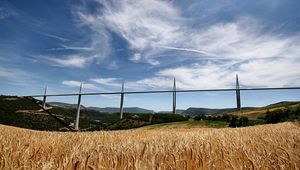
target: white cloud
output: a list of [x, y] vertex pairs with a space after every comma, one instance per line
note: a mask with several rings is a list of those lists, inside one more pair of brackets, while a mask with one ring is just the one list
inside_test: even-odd
[[123, 36], [130, 44], [134, 49], [144, 50], [150, 46], [154, 43], [159, 43], [164, 44], [164, 42], [168, 42], [179, 35], [177, 29], [180, 28], [177, 21], [180, 18], [178, 10], [172, 6], [172, 4], [165, 1], [151, 0], [153, 1], [141, 0], [136, 1], [113, 1], [116, 5], [105, 3], [105, 9], [101, 18], [107, 25], [111, 29]]
[[161, 63], [157, 60], [155, 59], [150, 59], [152, 58], [145, 60], [150, 64], [155, 66], [160, 64]]
[[76, 81], [70, 80], [72, 81], [63, 81], [62, 84], [67, 86], [74, 87], [79, 87], [80, 86], [82, 82]]
[[222, 69], [222, 67], [209, 63], [205, 65], [201, 65], [195, 64], [191, 66], [187, 67], [188, 66], [166, 69], [164, 69], [158, 72], [155, 77], [143, 79], [136, 82], [136, 83], [145, 85], [154, 89], [159, 89], [159, 88], [163, 89], [167, 88], [169, 89], [173, 87], [173, 78], [176, 77], [177, 87], [183, 89], [205, 89], [212, 88], [229, 87], [234, 81], [234, 73], [230, 73], [224, 65]]
[[154, 62], [153, 57], [158, 52], [164, 49], [157, 49], [153, 50], [153, 46], [156, 44], [164, 44], [175, 41], [183, 34], [179, 30], [181, 26], [179, 20], [181, 19], [178, 10], [172, 6], [172, 4], [166, 1], [151, 0], [153, 1], [142, 0], [138, 1], [114, 1], [110, 2], [106, 1], [101, 1], [102, 5], [104, 5], [104, 9], [96, 15], [86, 17], [86, 20], [90, 23], [102, 23], [107, 28], [117, 33], [129, 43], [131, 49], [132, 49], [138, 52], [129, 59], [135, 62], [143, 59], [144, 62], [148, 62], [153, 65], [157, 65], [158, 61]]
[[73, 12], [74, 16], [77, 20], [78, 26], [83, 28], [87, 28], [89, 32], [85, 36], [86, 39], [88, 39], [88, 42], [84, 41], [80, 43], [84, 45], [87, 53], [83, 53], [89, 56], [93, 56], [93, 60], [101, 61], [109, 56], [111, 52], [111, 38], [109, 33], [105, 28], [105, 23], [101, 22], [101, 21], [97, 15], [91, 14], [88, 8], [86, 3], [83, 3], [82, 6], [77, 6], [77, 8], [74, 8]]
[[[194, 64], [185, 66], [163, 69], [159, 71], [152, 77], [147, 78], [134, 81], [125, 81], [125, 89], [130, 91], [147, 90], [161, 90], [172, 89], [173, 85], [173, 79], [175, 76], [178, 89], [203, 89], [226, 88], [235, 88], [235, 74], [239, 74], [240, 84], [243, 87], [277, 87], [300, 86], [300, 74], [299, 76], [300, 68], [299, 69], [300, 62], [296, 59], [292, 59], [273, 58], [271, 59], [258, 59], [241, 62], [219, 63], [208, 62], [203, 64]], [[109, 89], [113, 91], [118, 91], [121, 83], [119, 78], [94, 78], [89, 81], [100, 85], [106, 89]], [[80, 82], [68, 82], [68, 84], [75, 84], [79, 87]]]
[[172, 2], [155, 0], [151, 1], [143, 0], [137, 1], [114, 1], [110, 2], [104, 1], [98, 1], [105, 7], [102, 11], [96, 14], [86, 16], [85, 19], [88, 23], [92, 23], [103, 26], [115, 32], [125, 39], [130, 45], [131, 49], [139, 51], [129, 59], [135, 62], [142, 60], [152, 65], [160, 65], [159, 58], [164, 53], [175, 50], [190, 53], [198, 53], [194, 59], [200, 59], [208, 57], [218, 59], [227, 59], [244, 60], [256, 58], [260, 59], [265, 58], [280, 57], [284, 56], [292, 57], [298, 54], [296, 49], [299, 49], [300, 41], [299, 43], [300, 35], [295, 35], [292, 37], [284, 37], [268, 32], [263, 32], [264, 24], [257, 19], [245, 16], [239, 18], [233, 21], [218, 23], [211, 25], [207, 25], [200, 27], [196, 27], [186, 21], [194, 20], [198, 23], [194, 18], [187, 18], [183, 17], [181, 11]]
[[121, 82], [120, 79], [116, 78], [94, 78], [89, 80], [91, 81], [101, 85], [110, 86], [118, 87], [121, 86]]
[[[217, 57], [232, 59], [237, 59], [241, 60], [259, 58], [263, 58], [280, 57], [284, 55], [287, 51], [291, 51], [290, 48], [290, 44], [296, 44], [300, 45], [299, 41], [295, 41], [295, 37], [281, 37], [280, 35], [276, 35], [268, 33], [262, 33], [262, 27], [263, 23], [260, 23], [252, 18], [243, 17], [235, 22], [227, 23], [221, 23], [213, 25], [209, 27], [205, 30], [201, 30], [194, 33], [194, 37], [190, 38], [191, 45], [193, 45], [199, 49], [207, 52]], [[299, 40], [300, 36], [299, 35], [295, 35]], [[292, 56], [296, 55], [294, 52]]]
[[138, 86], [144, 86], [145, 89], [164, 89], [170, 87], [174, 86], [173, 85], [173, 79], [170, 77], [154, 77], [152, 78], [148, 78], [136, 81], [135, 84]]
[[208, 52], [195, 49], [187, 48], [169, 47], [171, 46], [169, 46], [155, 45], [154, 47], [162, 48], [172, 50], [184, 51], [189, 52], [197, 53], [202, 54], [208, 56], [215, 56], [214, 54], [208, 53]]
[[82, 68], [86, 66], [88, 62], [89, 62], [93, 59], [92, 57], [88, 58], [90, 57], [74, 56], [66, 56], [68, 57], [61, 58], [47, 57], [47, 59], [54, 62], [56, 66], [62, 66], [71, 67], [75, 67]]
[[[85, 2], [83, 1], [83, 6], [78, 6], [73, 9], [72, 13], [78, 27], [83, 29], [83, 39], [75, 42], [72, 42], [65, 38], [55, 35], [47, 33], [41, 32], [40, 33], [45, 36], [57, 39], [65, 43], [59, 46], [62, 47], [54, 48], [50, 48], [49, 51], [57, 51], [72, 50], [72, 54], [67, 56], [63, 56], [59, 58], [57, 57], [47, 57], [47, 59], [53, 62], [57, 66], [72, 67], [83, 68], [94, 61], [98, 64], [103, 63], [103, 59], [105, 59], [109, 56], [111, 52], [110, 41], [110, 35], [101, 22], [98, 22], [97, 17], [90, 14]], [[118, 67], [117, 63], [113, 61], [109, 65], [109, 69], [117, 69]]]
[[141, 80], [134, 82], [155, 89], [172, 88], [172, 81], [173, 77], [176, 77], [177, 87], [183, 89], [201, 89], [224, 88], [235, 88], [235, 74], [239, 74], [240, 79], [240, 83], [242, 86], [261, 87], [277, 87], [300, 86], [300, 74], [299, 76], [300, 68], [299, 69], [300, 61], [292, 59], [273, 58], [275, 59], [267, 59], [253, 60], [237, 64], [232, 63], [230, 64], [217, 64], [209, 62], [205, 64], [196, 64], [189, 66], [178, 67], [174, 68], [164, 69], [156, 73], [154, 77]]
[[10, 68], [0, 67], [0, 77], [5, 79], [5, 80], [10, 82], [13, 83], [22, 84], [27, 84], [35, 82], [36, 78], [37, 80], [38, 78], [34, 73], [28, 72], [22, 69], [14, 68]]
[[52, 48], [48, 50], [51, 51], [55, 51], [68, 50], [83, 51], [90, 51], [94, 50], [90, 47], [83, 47], [71, 46], [61, 45], [61, 47], [57, 48]]
[[300, 61], [295, 59], [286, 59], [280, 58], [278, 59], [271, 59], [265, 60], [263, 59], [250, 61], [241, 65], [238, 69], [244, 85], [253, 86], [279, 87], [290, 86], [300, 86]]
[[[96, 1], [104, 6], [102, 10], [92, 13], [84, 8], [76, 12], [81, 24], [91, 29], [98, 38], [93, 38], [94, 47], [101, 45], [105, 49], [111, 50], [109, 32], [106, 30], [112, 31], [127, 41], [131, 50], [135, 51], [135, 54], [128, 59], [134, 62], [145, 62], [155, 66], [160, 65], [162, 61], [169, 62], [160, 58], [179, 52], [181, 56], [180, 61], [187, 60], [194, 60], [195, 64], [186, 66], [166, 68], [158, 72], [152, 77], [134, 82], [128, 82], [129, 86], [138, 88], [144, 85], [152, 87], [172, 86], [171, 81], [173, 77], [177, 78], [179, 88], [213, 88], [234, 87], [234, 77], [235, 73], [239, 73], [243, 80], [242, 84], [253, 86], [285, 86], [298, 84], [298, 75], [299, 69], [295, 66], [299, 63], [300, 35], [296, 34], [289, 36], [278, 34], [272, 31], [267, 31], [266, 26], [259, 19], [247, 16], [240, 16], [231, 21], [215, 23], [209, 25], [201, 23], [202, 21], [195, 18], [185, 18], [182, 14], [182, 9], [176, 7], [174, 1], [143, 0], [121, 1], [114, 0], [112, 1]], [[221, 61], [217, 63], [210, 62], [204, 63], [198, 60]], [[97, 57], [108, 57], [103, 54], [110, 54], [105, 52]], [[188, 53], [194, 53], [192, 55], [184, 56]], [[291, 68], [294, 70], [285, 71], [283, 71]], [[171, 61], [173, 64], [177, 58]]]
[[47, 33], [43, 32], [37, 32], [47, 37], [53, 38], [59, 40], [63, 42], [65, 42], [70, 41], [68, 39], [57, 35]]
[[140, 53], [136, 53], [128, 60], [134, 61], [132, 62], [137, 62], [141, 60], [141, 58], [142, 58]]
[[120, 79], [116, 78], [92, 78], [84, 82], [73, 80], [68, 80], [62, 81], [62, 84], [69, 87], [79, 87], [82, 82], [83, 88], [83, 89], [95, 91], [107, 92], [114, 91], [119, 91], [121, 88], [121, 83]]
[[81, 83], [82, 83], [82, 88], [85, 89], [90, 89], [94, 90], [98, 89], [94, 84], [88, 83], [84, 83], [80, 82], [80, 81], [69, 80], [67, 81], [63, 81], [62, 84], [70, 87], [80, 87]]

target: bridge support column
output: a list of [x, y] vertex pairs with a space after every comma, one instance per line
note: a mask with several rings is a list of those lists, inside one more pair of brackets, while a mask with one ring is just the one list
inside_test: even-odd
[[176, 81], [174, 77], [173, 91], [173, 114], [176, 114]]
[[75, 126], [75, 130], [79, 130], [79, 120], [80, 116], [81, 102], [81, 95], [82, 87], [82, 83], [81, 83], [79, 91], [78, 100], [77, 108], [77, 112]]
[[240, 90], [238, 76], [238, 74], [236, 74], [236, 96], [237, 110], [241, 112], [242, 111], [241, 106], [241, 105]]
[[124, 81], [122, 81], [121, 95], [120, 102], [120, 119], [123, 119], [123, 111], [124, 97]]
[[43, 101], [43, 106], [44, 110], [46, 106], [46, 99], [47, 95], [46, 97], [47, 91], [47, 84], [45, 87]]

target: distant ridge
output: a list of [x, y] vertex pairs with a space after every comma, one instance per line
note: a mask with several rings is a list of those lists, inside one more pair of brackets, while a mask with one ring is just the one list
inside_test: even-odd
[[[191, 115], [204, 115], [221, 114], [225, 114], [236, 111], [238, 110], [235, 108], [224, 108], [218, 109], [202, 108], [197, 108], [191, 107], [189, 108], [183, 112], [182, 113], [182, 114]], [[241, 108], [244, 109], [253, 109], [256, 107], [243, 107], [245, 108]]]
[[[131, 113], [154, 113], [154, 111], [153, 110], [143, 109], [145, 108], [133, 107], [125, 107], [124, 110], [124, 112]], [[106, 107], [102, 108], [96, 107], [87, 107], [87, 109], [94, 110], [102, 112], [111, 113], [115, 113], [120, 111], [120, 109], [116, 107]]]
[[[156, 113], [164, 114], [168, 114], [173, 112], [171, 111], [160, 111]], [[181, 109], [177, 109], [176, 112], [176, 114], [181, 114], [186, 110]]]
[[[98, 107], [86, 107], [82, 105], [81, 104], [81, 109], [95, 110], [96, 111], [108, 113], [115, 113], [120, 111], [121, 110], [117, 107], [106, 107], [102, 108]], [[124, 112], [131, 113], [155, 113], [153, 112], [155, 111], [142, 108], [136, 107], [125, 107], [124, 110]], [[66, 108], [70, 108], [75, 109], [77, 108], [77, 104], [72, 104], [60, 102], [50, 102], [47, 104], [54, 106], [56, 106]]]
[[[236, 108], [201, 108], [191, 107], [185, 110], [179, 109], [175, 110], [177, 114], [190, 115], [194, 116], [199, 115], [204, 115], [225, 114], [232, 114], [239, 113]], [[282, 107], [286, 105], [291, 105], [299, 103], [299, 101], [282, 101], [280, 102], [279, 102], [262, 107], [244, 107], [242, 108], [243, 112], [251, 111], [256, 110], [272, 108], [278, 107]], [[171, 111], [161, 111], [155, 112], [152, 110], [136, 107], [125, 107], [123, 112], [132, 113], [155, 113], [162, 114], [171, 113]], [[89, 107], [81, 106], [82, 109], [92, 110], [101, 112], [106, 113], [118, 113], [120, 108], [116, 107], [106, 107], [102, 108], [98, 107]], [[72, 104], [60, 102], [49, 102], [48, 104], [55, 106], [63, 107], [68, 109], [71, 108], [75, 109], [77, 108], [77, 104]]]
[[[77, 108], [77, 104], [73, 104], [61, 102], [48, 102], [47, 104], [54, 106], [63, 107], [63, 108], [72, 109], [76, 109]], [[85, 106], [81, 105], [81, 109], [85, 109]]]

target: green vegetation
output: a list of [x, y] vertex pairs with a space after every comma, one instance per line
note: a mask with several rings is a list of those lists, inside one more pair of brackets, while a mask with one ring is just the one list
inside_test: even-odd
[[177, 114], [148, 114], [142, 113], [138, 114], [126, 113], [124, 115], [124, 119], [117, 121], [107, 126], [105, 129], [110, 130], [114, 130], [127, 129], [136, 128], [148, 125], [164, 123], [169, 122], [175, 122], [186, 121], [190, 118], [187, 116], [185, 116]]
[[231, 121], [230, 119], [229, 127], [241, 127], [248, 126], [248, 121], [249, 121], [247, 117], [243, 117], [231, 116]]
[[257, 119], [264, 118], [266, 115], [267, 111], [273, 112], [273, 111], [277, 110], [288, 109], [293, 110], [298, 109], [296, 108], [300, 106], [300, 102], [293, 102], [283, 101], [285, 102], [281, 102], [273, 104], [268, 105], [263, 107], [257, 108], [244, 108], [243, 107], [242, 112], [238, 111], [228, 113], [228, 114], [233, 115], [248, 117], [250, 119]]
[[278, 109], [273, 111], [267, 110], [266, 115], [264, 118], [267, 124], [268, 123], [276, 123], [280, 122], [289, 121], [297, 119], [299, 120], [300, 118], [300, 107], [299, 104], [297, 108], [293, 108], [287, 107], [283, 109]]
[[221, 114], [225, 114], [227, 113], [236, 111], [236, 108], [230, 108], [218, 109], [202, 108], [195, 108], [191, 107], [184, 111], [183, 112], [182, 114], [197, 116], [202, 115], [206, 115]]
[[[47, 107], [51, 109], [45, 111], [38, 105], [42, 105], [41, 101], [37, 100], [33, 98], [23, 98], [15, 96], [0, 96], [0, 124], [3, 124], [32, 129], [40, 130], [55, 131], [68, 130], [68, 128], [73, 128], [77, 110], [73, 107], [63, 107], [47, 105]], [[80, 121], [80, 129], [82, 130], [89, 131], [107, 129], [127, 129], [153, 124], [169, 122], [180, 121], [185, 121], [189, 118], [181, 115], [165, 114], [148, 114], [142, 113], [138, 114], [128, 113], [124, 113], [124, 119], [119, 121], [119, 113], [105, 113], [94, 110], [87, 109], [83, 107], [81, 110]]]
[[[96, 130], [100, 130], [104, 128], [106, 126], [118, 120], [119, 120], [119, 113], [105, 113], [93, 110], [85, 109], [81, 109], [80, 116], [80, 126], [81, 130], [90, 130], [88, 131]], [[73, 123], [76, 117], [77, 109], [72, 108], [54, 107], [49, 112], [55, 115], [57, 115], [61, 117], [69, 124]]]
[[194, 120], [198, 121], [203, 120], [207, 120], [213, 122], [217, 121], [220, 122], [225, 122], [227, 123], [229, 127], [238, 127], [251, 126], [260, 124], [264, 124], [265, 122], [265, 120], [257, 119], [250, 119], [246, 117], [241, 116], [241, 117], [235, 115], [231, 115], [225, 114], [223, 115], [204, 115], [196, 116], [195, 115]]
[[58, 122], [55, 118], [46, 113], [39, 111], [40, 108], [34, 103], [24, 98], [22, 98], [14, 96], [0, 96], [0, 124], [4, 124], [9, 125], [26, 128], [32, 129], [43, 130], [59, 130], [63, 128], [64, 128], [64, 126]]
[[[15, 96], [0, 96], [0, 124], [10, 125], [19, 127], [39, 130], [56, 131], [63, 131], [68, 130], [67, 128], [73, 127], [76, 114], [76, 109], [72, 108], [68, 108], [58, 107], [52, 106], [52, 109], [45, 111], [41, 109], [42, 108], [37, 105], [42, 103], [40, 101], [32, 98], [28, 99]], [[109, 124], [118, 120], [119, 120], [119, 113], [104, 113], [92, 110], [82, 109], [81, 112], [80, 122], [80, 126], [81, 130], [98, 130], [102, 129]], [[48, 104], [47, 107], [51, 107]]]
[[196, 120], [191, 119], [187, 121], [175, 122], [163, 123], [146, 126], [142, 127], [142, 129], [147, 129], [152, 130], [150, 129], [168, 128], [194, 128], [201, 127], [214, 128], [218, 128], [227, 127], [228, 125], [228, 123], [223, 121], [219, 121], [203, 120], [196, 121]]

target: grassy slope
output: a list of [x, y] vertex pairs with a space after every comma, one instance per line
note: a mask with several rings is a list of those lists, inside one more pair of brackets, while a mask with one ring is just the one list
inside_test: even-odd
[[154, 124], [159, 124], [163, 123], [172, 122], [186, 121], [189, 119], [188, 118], [182, 115], [178, 114], [148, 114], [142, 113], [144, 114], [139, 114], [125, 113], [124, 116], [125, 117], [121, 120], [119, 120], [105, 127], [106, 130], [114, 130], [131, 129]]
[[21, 169], [25, 167], [29, 169], [146, 169], [258, 169], [297, 169], [300, 165], [300, 159], [299, 155], [300, 147], [300, 129], [299, 125], [287, 122], [278, 124], [257, 126], [242, 128], [223, 128], [219, 129], [211, 128], [173, 129], [147, 130], [133, 130], [90, 132], [45, 132], [29, 130], [0, 125], [0, 169]]
[[147, 130], [153, 129], [170, 128], [199, 128], [203, 127], [214, 128], [218, 128], [227, 127], [228, 125], [228, 123], [221, 121], [216, 121], [202, 120], [198, 121], [192, 120], [188, 120], [190, 121], [173, 122], [167, 123], [156, 124], [142, 127], [139, 129], [149, 129]]
[[237, 112], [232, 112], [227, 114], [229, 114], [241, 116], [243, 116], [254, 119], [261, 117], [264, 117], [266, 114], [267, 110], [272, 111], [279, 109], [283, 109], [287, 108], [294, 109], [300, 106], [300, 102], [282, 102], [280, 103], [274, 104], [259, 108], [253, 109], [246, 109], [241, 112], [243, 113]]
[[9, 125], [26, 128], [32, 129], [43, 130], [59, 130], [63, 128], [64, 128], [64, 126], [58, 122], [53, 117], [48, 114], [41, 111], [39, 107], [37, 105], [30, 101], [24, 98], [17, 97], [11, 96], [0, 96], [0, 124], [4, 124]]
[[[76, 109], [68, 108], [57, 107], [53, 107], [49, 112], [54, 115], [52, 116], [45, 112], [38, 106], [33, 102], [25, 98], [14, 96], [0, 96], [0, 124], [12, 125], [13, 126], [26, 128], [40, 130], [52, 130], [57, 131], [62, 130], [66, 130], [65, 124], [72, 126], [73, 128], [76, 114]], [[91, 110], [81, 109], [80, 126], [81, 129], [96, 130], [101, 129], [108, 124], [113, 122], [119, 119], [119, 114], [113, 114], [101, 113], [97, 111]], [[57, 117], [66, 124], [59, 123], [53, 116]], [[37, 102], [37, 100], [33, 99], [32, 100]]]

